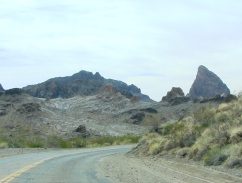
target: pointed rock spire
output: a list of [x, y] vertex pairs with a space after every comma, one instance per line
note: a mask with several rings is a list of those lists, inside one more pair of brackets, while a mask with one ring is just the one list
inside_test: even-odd
[[215, 74], [207, 69], [206, 67], [201, 65], [202, 66], [199, 66], [196, 78], [192, 86], [188, 95], [191, 99], [200, 98], [209, 98], [214, 96], [218, 94], [230, 94], [230, 91], [226, 84], [224, 84], [222, 80]]

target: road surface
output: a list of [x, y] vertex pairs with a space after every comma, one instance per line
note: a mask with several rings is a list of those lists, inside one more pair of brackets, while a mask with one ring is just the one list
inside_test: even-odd
[[110, 181], [97, 175], [98, 166], [98, 162], [101, 161], [105, 157], [114, 154], [128, 152], [131, 148], [131, 146], [116, 146], [114, 147], [97, 148], [89, 149], [61, 150], [57, 151], [36, 153], [13, 156], [0, 159], [0, 183], [4, 182], [5, 183], [11, 182], [12, 183], [60, 183], [62, 182], [69, 183], [73, 182], [78, 183], [109, 183]]

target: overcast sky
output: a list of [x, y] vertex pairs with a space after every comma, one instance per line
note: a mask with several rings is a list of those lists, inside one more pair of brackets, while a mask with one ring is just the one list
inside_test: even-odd
[[134, 84], [140, 88], [144, 94], [148, 94], [153, 99], [159, 101], [173, 86], [182, 88], [187, 94], [196, 76], [198, 66], [203, 65], [218, 75], [227, 85], [232, 93], [242, 90], [242, 0], [236, 0], [144, 0], [50, 0], [0, 0], [0, 83], [6, 89], [40, 83], [50, 78], [71, 75], [82, 70], [98, 72], [104, 77], [123, 81], [129, 84]]

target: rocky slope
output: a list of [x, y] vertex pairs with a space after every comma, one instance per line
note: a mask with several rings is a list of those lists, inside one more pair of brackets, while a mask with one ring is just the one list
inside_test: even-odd
[[3, 91], [4, 91], [4, 89], [1, 84], [0, 82], [0, 92]]
[[116, 89], [119, 92], [127, 98], [131, 98], [135, 95], [139, 97], [140, 100], [148, 102], [154, 102], [146, 95], [142, 94], [140, 89], [134, 85], [128, 85], [124, 82], [111, 79], [106, 79], [99, 74], [98, 72], [94, 74], [90, 72], [85, 71], [81, 71], [71, 76], [54, 78], [50, 79], [45, 82], [35, 85], [27, 86], [22, 89], [28, 94], [35, 97], [44, 98], [50, 97], [51, 98], [56, 98], [60, 97], [65, 98], [70, 98], [79, 95], [86, 96], [97, 95], [101, 88], [102, 88], [106, 85], [113, 85]]
[[147, 133], [149, 130], [183, 118], [191, 114], [191, 112], [203, 106], [211, 105], [217, 106], [219, 101], [199, 103], [195, 103], [191, 100], [174, 105], [167, 102], [162, 102], [150, 103], [141, 101], [136, 97], [129, 99], [124, 96], [111, 85], [106, 85], [97, 95], [87, 96], [77, 96], [66, 99], [62, 98], [50, 99], [46, 99], [33, 97], [25, 93], [20, 89], [15, 89], [7, 90], [4, 94], [0, 95], [0, 134], [8, 139], [15, 139], [23, 135], [29, 138], [32, 136], [36, 137], [47, 138], [51, 136], [56, 136], [65, 139], [70, 139], [79, 136], [101, 136], [105, 135], [120, 136], [127, 134], [139, 135]]
[[192, 99], [199, 98], [208, 98], [213, 97], [218, 94], [222, 95], [223, 94], [230, 94], [230, 91], [226, 84], [224, 84], [220, 78], [217, 75], [210, 71], [204, 66], [199, 66], [197, 75], [195, 80], [192, 86], [188, 95], [186, 95]]

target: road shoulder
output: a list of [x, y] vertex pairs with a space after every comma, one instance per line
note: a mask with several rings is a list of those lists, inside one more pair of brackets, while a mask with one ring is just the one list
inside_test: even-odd
[[242, 170], [231, 172], [225, 170], [214, 167], [206, 167], [201, 165], [196, 162], [191, 162], [181, 159], [175, 159], [164, 157], [144, 157], [140, 158], [127, 156], [122, 154], [106, 157], [99, 161], [99, 176], [108, 178], [114, 182], [119, 183], [131, 182], [135, 183], [146, 182], [162, 182], [166, 183], [171, 182], [177, 183], [194, 182], [192, 183], [201, 182], [205, 182], [209, 183], [214, 182], [242, 182]]

